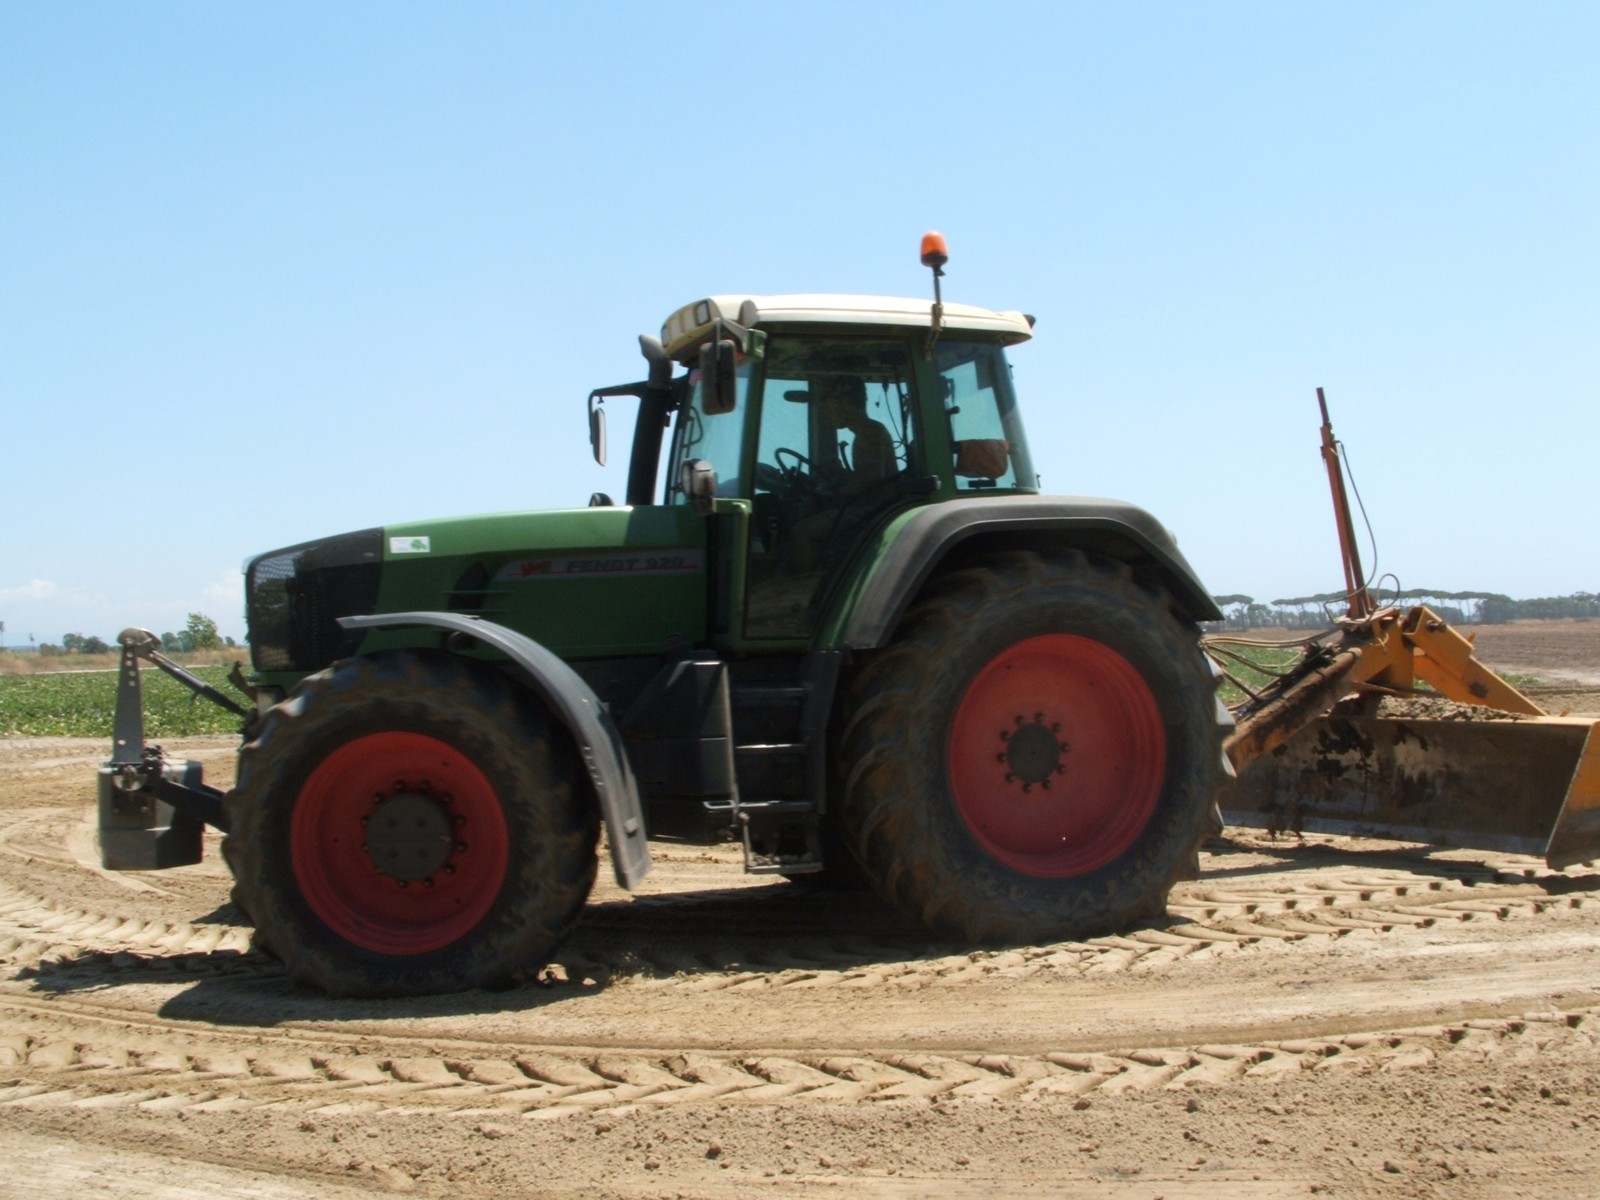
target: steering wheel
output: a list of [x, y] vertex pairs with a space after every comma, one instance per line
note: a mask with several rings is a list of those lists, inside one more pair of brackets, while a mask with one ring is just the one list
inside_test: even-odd
[[814, 490], [814, 479], [809, 469], [812, 465], [809, 459], [795, 450], [785, 447], [779, 447], [772, 453], [774, 463], [760, 462], [756, 464], [754, 482], [758, 489], [791, 499], [807, 494]]
[[[802, 454], [787, 447], [779, 447], [773, 451], [774, 463], [792, 483], [794, 477], [803, 474], [808, 476], [814, 473], [810, 460]], [[785, 464], [785, 457], [794, 460], [792, 465]]]

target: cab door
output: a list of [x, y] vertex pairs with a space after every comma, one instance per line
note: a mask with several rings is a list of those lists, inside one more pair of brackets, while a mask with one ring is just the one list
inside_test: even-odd
[[924, 474], [917, 427], [913, 348], [905, 335], [856, 336], [819, 333], [774, 333], [768, 337], [763, 358], [753, 462], [748, 483], [751, 512], [745, 541], [743, 634], [746, 641], [808, 642], [815, 629], [830, 588], [857, 549], [890, 512], [904, 506], [913, 496], [907, 482]]

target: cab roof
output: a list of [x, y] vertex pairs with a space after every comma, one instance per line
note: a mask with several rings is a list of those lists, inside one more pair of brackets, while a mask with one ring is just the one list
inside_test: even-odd
[[[705, 339], [718, 317], [748, 328], [777, 323], [816, 323], [923, 328], [931, 326], [931, 300], [843, 294], [793, 294], [770, 296], [730, 295], [711, 296], [684, 306], [673, 313], [662, 326], [661, 340], [669, 357], [678, 358]], [[945, 303], [943, 327], [947, 330], [997, 334], [1004, 345], [1018, 344], [1031, 338], [1031, 321], [1019, 311], [997, 312], [965, 304]]]

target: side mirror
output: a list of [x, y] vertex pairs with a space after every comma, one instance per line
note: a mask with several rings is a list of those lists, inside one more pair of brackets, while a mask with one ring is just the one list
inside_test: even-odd
[[733, 412], [736, 406], [736, 345], [732, 340], [720, 339], [704, 344], [700, 350], [700, 363], [703, 411], [707, 415], [720, 415]]
[[709, 516], [713, 511], [717, 480], [715, 469], [708, 460], [696, 459], [684, 462], [680, 469], [680, 487], [695, 512]]
[[594, 458], [598, 465], [605, 466], [607, 453], [605, 413], [602, 400], [598, 393], [591, 393], [588, 404], [589, 420], [589, 435]]

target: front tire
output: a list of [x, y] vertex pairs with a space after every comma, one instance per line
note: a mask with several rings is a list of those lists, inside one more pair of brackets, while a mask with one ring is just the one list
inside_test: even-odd
[[237, 786], [225, 799], [231, 829], [222, 848], [236, 879], [235, 902], [255, 920], [257, 944], [283, 960], [291, 977], [335, 995], [381, 996], [433, 993], [507, 984], [542, 965], [576, 922], [595, 879], [598, 826], [594, 805], [575, 768], [573, 747], [546, 712], [492, 668], [437, 654], [394, 652], [343, 661], [307, 679], [264, 716], [240, 754]]
[[1139, 586], [1126, 566], [1077, 554], [1055, 557], [1020, 552], [946, 574], [910, 610], [889, 645], [866, 661], [853, 680], [835, 756], [841, 772], [839, 809], [853, 851], [886, 900], [937, 930], [969, 941], [1018, 943], [1098, 935], [1163, 914], [1172, 883], [1194, 873], [1200, 841], [1219, 831], [1214, 796], [1225, 778], [1213, 678], [1198, 647], [1198, 630], [1175, 617], [1161, 598]]

